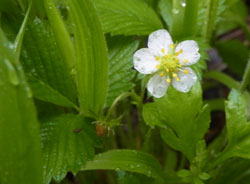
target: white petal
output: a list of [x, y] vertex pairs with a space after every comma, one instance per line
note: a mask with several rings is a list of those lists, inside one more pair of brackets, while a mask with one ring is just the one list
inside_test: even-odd
[[181, 50], [184, 51], [176, 57], [180, 58], [179, 59], [181, 64], [185, 66], [193, 65], [194, 64], [198, 62], [200, 58], [199, 49], [198, 45], [195, 41], [191, 40], [186, 40], [188, 41], [184, 41], [178, 44], [176, 48], [176, 52], [177, 52]]
[[147, 85], [147, 88], [148, 90], [152, 95], [153, 96], [157, 98], [159, 98], [163, 97], [166, 93], [167, 89], [169, 85], [169, 83], [167, 83], [166, 79], [168, 78], [165, 76], [162, 77], [157, 74], [155, 74], [149, 81]]
[[154, 51], [155, 54], [159, 55], [163, 55], [162, 49], [166, 50], [165, 51], [165, 54], [168, 53], [170, 46], [173, 42], [171, 37], [168, 31], [164, 29], [160, 29], [150, 34], [148, 40], [148, 48], [149, 48]]
[[156, 61], [154, 56], [150, 51], [148, 48], [144, 48], [135, 52], [133, 59], [134, 67], [136, 70], [143, 74], [151, 74], [157, 71], [157, 67], [156, 67], [159, 63], [160, 62]]
[[[191, 68], [187, 67], [183, 67], [181, 72], [180, 70], [177, 74], [180, 80], [178, 82], [174, 77], [172, 85], [174, 86], [174, 88], [181, 92], [185, 92], [185, 93], [190, 91], [191, 87], [194, 85], [197, 80], [197, 77], [195, 73]], [[189, 71], [188, 72], [186, 75], [185, 71]]]

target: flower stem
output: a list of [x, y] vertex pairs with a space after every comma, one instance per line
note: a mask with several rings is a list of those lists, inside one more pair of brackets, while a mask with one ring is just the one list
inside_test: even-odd
[[242, 82], [241, 83], [241, 88], [240, 86], [241, 91], [242, 91], [246, 90], [248, 86], [250, 83], [250, 58], [249, 58], [247, 66], [245, 70], [245, 71]]
[[221, 72], [214, 71], [210, 71], [210, 72], [205, 73], [204, 77], [207, 78], [213, 79], [225, 85], [229, 88], [233, 88], [238, 89], [240, 88], [240, 83], [236, 81], [231, 77]]

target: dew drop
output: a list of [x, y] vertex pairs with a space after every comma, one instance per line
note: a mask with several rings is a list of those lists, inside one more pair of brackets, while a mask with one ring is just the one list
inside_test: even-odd
[[183, 7], [186, 7], [186, 0], [183, 0], [181, 3], [182, 8]]
[[8, 69], [8, 73], [10, 82], [14, 85], [18, 85], [20, 82], [16, 72], [16, 70], [12, 64], [8, 59], [5, 59], [4, 61]]
[[172, 11], [174, 14], [179, 14], [179, 10], [174, 8]]

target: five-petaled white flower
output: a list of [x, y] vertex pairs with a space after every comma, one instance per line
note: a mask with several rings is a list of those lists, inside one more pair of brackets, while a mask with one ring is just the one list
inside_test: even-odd
[[189, 66], [194, 64], [198, 62], [200, 58], [199, 48], [196, 42], [192, 40], [188, 40], [181, 42], [177, 45], [174, 44], [170, 35], [167, 30], [161, 29], [150, 34], [148, 40], [148, 48], [143, 48], [139, 50], [135, 53], [133, 58], [134, 68], [138, 71], [143, 74], [154, 74], [152, 78], [148, 81], [147, 87], [148, 91], [156, 98], [160, 98], [164, 96], [170, 84], [172, 83], [173, 87], [179, 91], [184, 92], [188, 92], [195, 83], [197, 81], [197, 77], [195, 73]]

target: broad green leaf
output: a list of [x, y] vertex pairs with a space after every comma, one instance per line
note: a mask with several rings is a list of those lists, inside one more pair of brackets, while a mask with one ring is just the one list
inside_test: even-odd
[[112, 41], [112, 46], [110, 46], [109, 57], [109, 86], [107, 100], [107, 106], [110, 106], [115, 99], [121, 94], [130, 90], [135, 86], [132, 82], [133, 77], [135, 76], [135, 71], [131, 68], [133, 67], [132, 62], [132, 56], [135, 51], [138, 47], [140, 42], [136, 41], [131, 40], [133, 39], [119, 38], [114, 38]]
[[187, 0], [189, 1], [183, 0], [173, 0], [172, 3], [172, 25], [170, 26], [170, 30], [175, 39], [183, 39], [184, 37], [193, 36], [197, 33], [198, 25], [198, 20], [199, 4], [202, 2], [198, 0]]
[[249, 180], [245, 183], [241, 180], [244, 180], [244, 177], [248, 176], [249, 179], [249, 177], [250, 160], [235, 158], [236, 159], [231, 159], [227, 161], [218, 168], [219, 169], [213, 170], [213, 173], [214, 177], [207, 183], [212, 184], [248, 184], [249, 182]]
[[34, 77], [30, 76], [28, 79], [29, 84], [33, 92], [33, 94], [37, 99], [52, 103], [60, 106], [74, 108], [78, 110], [78, 108], [71, 100], [64, 96], [60, 93], [47, 84], [42, 81], [37, 79]]
[[234, 5], [229, 5], [232, 3], [228, 3], [229, 9], [223, 13], [220, 24], [219, 23], [216, 32], [217, 35], [221, 35], [226, 33], [234, 29], [239, 28], [239, 26], [243, 28], [244, 31], [244, 28], [246, 33], [247, 31], [247, 23], [245, 20], [247, 19], [248, 13], [248, 8], [244, 1], [240, 1], [236, 0], [239, 2], [232, 4]]
[[156, 184], [152, 178], [147, 177], [144, 175], [135, 173], [131, 173], [122, 171], [118, 171], [117, 174], [118, 176], [117, 181], [118, 179], [118, 184]]
[[246, 117], [247, 109], [246, 99], [243, 93], [242, 95], [239, 91], [233, 90], [230, 95], [229, 97], [229, 101], [227, 101], [226, 106], [226, 116], [227, 124], [228, 142], [228, 146], [225, 151], [229, 153], [225, 153], [233, 156], [237, 156], [245, 158], [250, 158], [250, 152], [249, 154], [250, 144], [250, 135], [249, 137], [250, 129], [250, 122], [247, 122], [247, 115]]
[[172, 88], [169, 89], [167, 93], [164, 97], [160, 99], [156, 99], [155, 102], [144, 105], [143, 112], [143, 116], [146, 123], [151, 126], [156, 126], [161, 127], [161, 134], [164, 141], [168, 144], [175, 149], [183, 152], [187, 157], [190, 161], [195, 156], [196, 146], [197, 142], [202, 139], [209, 127], [210, 119], [210, 111], [207, 105], [203, 106], [202, 98], [202, 94], [200, 86], [198, 82], [192, 89], [189, 93], [183, 93], [179, 92]]
[[59, 12], [55, 6], [54, 1], [55, 0], [44, 0], [44, 2], [47, 14], [55, 36], [56, 41], [59, 47], [61, 53], [67, 64], [69, 69], [73, 69], [75, 66], [75, 53], [72, 41], [71, 40], [69, 32], [68, 32], [61, 16]]
[[225, 105], [226, 117], [227, 139], [227, 145], [225, 149], [218, 155], [215, 161], [211, 164], [212, 166], [210, 167], [215, 167], [215, 166], [232, 157], [239, 157], [243, 158], [250, 159], [250, 155], [249, 151], [250, 147], [250, 122], [248, 122], [247, 117], [247, 105], [246, 94], [242, 93], [241, 92], [236, 90], [232, 90], [229, 96], [229, 98]]
[[[72, 77], [65, 61], [61, 56], [55, 40], [55, 37], [50, 27], [47, 22], [36, 18], [32, 23], [28, 24], [24, 38], [23, 46], [22, 59], [22, 63], [24, 67], [27, 76], [30, 76], [39, 80], [51, 88], [59, 93], [70, 101], [76, 104], [76, 94], [75, 85], [73, 81]], [[46, 96], [51, 94], [47, 93], [41, 94], [41, 92], [34, 92], [35, 95], [40, 93], [39, 99], [41, 99], [41, 95], [44, 95], [43, 99], [49, 100], [51, 98]], [[55, 93], [50, 95], [52, 96], [56, 95]], [[60, 101], [55, 104], [60, 104]], [[48, 101], [53, 103], [55, 101]]]
[[200, 19], [199, 17], [198, 22], [202, 23], [200, 25], [201, 30], [202, 34], [202, 37], [208, 41], [210, 40], [214, 31], [221, 19], [223, 13], [228, 7], [226, 3], [226, 0], [207, 0], [206, 2], [202, 3], [199, 9], [200, 10], [199, 13]]
[[158, 5], [160, 12], [160, 13], [164, 20], [167, 25], [168, 25], [169, 29], [171, 29], [172, 24], [173, 20], [171, 19], [173, 19], [172, 8], [172, 0], [160, 0]]
[[0, 148], [0, 184], [25, 184], [29, 183], [38, 184], [42, 183], [41, 173], [42, 169], [39, 130], [39, 125], [36, 117], [36, 113], [32, 98], [31, 91], [26, 82], [22, 68], [18, 61], [16, 59], [15, 52], [6, 46], [11, 45], [5, 38], [2, 31], [0, 29], [0, 84], [1, 88], [0, 93]]
[[66, 114], [68, 115], [63, 115], [53, 118], [42, 123], [41, 131], [44, 171], [43, 169], [44, 184], [48, 184], [53, 177], [57, 182], [63, 179], [68, 171], [75, 173], [77, 173], [80, 169], [89, 159], [93, 158], [94, 154], [94, 147], [98, 140], [96, 136], [94, 127], [91, 126], [89, 121], [85, 119], [80, 116], [72, 114]]
[[156, 30], [162, 28], [161, 22], [157, 15], [152, 8], [148, 6], [145, 2], [136, 0], [128, 0], [124, 1], [118, 0], [94, 0], [102, 25], [103, 29], [105, 33], [110, 33], [113, 35], [147, 35]]
[[107, 50], [104, 36], [102, 31], [101, 26], [94, 7], [91, 0], [73, 0], [68, 2], [70, 9], [71, 20], [74, 25], [74, 37], [76, 53], [76, 77], [80, 104], [81, 112], [87, 115], [94, 116], [99, 116], [101, 112], [105, 102], [107, 93], [108, 85], [108, 61]]
[[221, 41], [216, 43], [216, 47], [218, 50], [220, 55], [225, 63], [227, 64], [231, 71], [232, 71], [240, 76], [242, 76], [244, 72], [246, 64], [247, 64], [249, 53], [248, 49], [242, 42], [235, 40], [230, 40], [228, 41]]
[[86, 170], [114, 170], [118, 171], [120, 170], [138, 173], [143, 174], [147, 176], [159, 179], [162, 179], [163, 175], [162, 169], [159, 163], [150, 155], [146, 153], [140, 152], [133, 150], [112, 150], [107, 152], [96, 155], [93, 161], [90, 161], [81, 169]]

